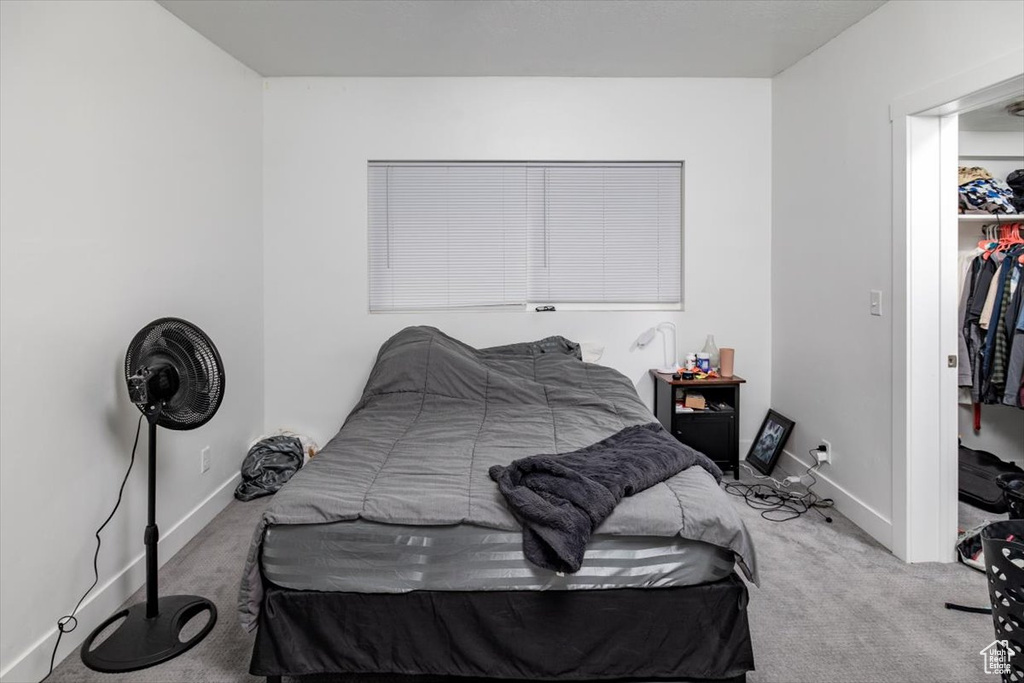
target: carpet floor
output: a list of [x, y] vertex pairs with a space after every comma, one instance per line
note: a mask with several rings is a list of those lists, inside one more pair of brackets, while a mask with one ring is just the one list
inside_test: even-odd
[[[897, 683], [949, 681], [989, 681], [995, 677], [983, 674], [980, 651], [994, 639], [991, 616], [944, 610], [945, 601], [986, 607], [988, 600], [985, 575], [958, 564], [904, 564], [840, 514], [833, 512], [831, 525], [815, 512], [785, 523], [771, 523], [737, 497], [731, 497], [753, 534], [761, 570], [761, 588], [751, 586], [749, 611], [757, 671], [748, 674], [749, 683], [817, 683], [821, 681], [864, 683]], [[236, 612], [238, 581], [252, 531], [267, 499], [247, 503], [233, 502], [160, 570], [161, 594], [200, 594], [216, 602], [220, 620], [205, 641], [178, 658], [151, 669], [123, 675], [119, 680], [147, 683], [259, 681], [247, 673], [253, 638], [239, 627]], [[110, 681], [112, 677], [85, 669], [76, 650], [57, 667], [49, 681], [85, 683]], [[365, 679], [347, 676], [328, 680], [354, 682]], [[145, 599], [141, 589], [127, 604]]]

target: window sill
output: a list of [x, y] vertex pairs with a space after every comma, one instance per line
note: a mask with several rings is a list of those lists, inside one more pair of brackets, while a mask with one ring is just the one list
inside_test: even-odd
[[[532, 303], [522, 306], [488, 306], [445, 308], [402, 309], [388, 310], [369, 310], [370, 315], [395, 314], [442, 314], [465, 313], [522, 313], [583, 312], [622, 312], [655, 311], [680, 312], [684, 310], [682, 304], [607, 303]], [[556, 311], [537, 311], [536, 307], [553, 306]]]
[[538, 306], [553, 306], [557, 312], [568, 311], [587, 311], [591, 312], [604, 311], [630, 312], [635, 311], [669, 311], [680, 312], [684, 310], [682, 304], [648, 303], [528, 303], [526, 310], [533, 313]]

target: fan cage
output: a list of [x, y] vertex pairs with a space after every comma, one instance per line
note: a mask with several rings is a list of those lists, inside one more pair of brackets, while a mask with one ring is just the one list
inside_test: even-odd
[[211, 419], [218, 409], [223, 398], [225, 383], [222, 360], [216, 347], [207, 335], [195, 325], [182, 319], [168, 317], [153, 321], [137, 333], [130, 344], [125, 359], [125, 381], [141, 369], [163, 363], [170, 364], [178, 374], [180, 382], [179, 389], [163, 406], [156, 424], [169, 429], [184, 430], [197, 428]]

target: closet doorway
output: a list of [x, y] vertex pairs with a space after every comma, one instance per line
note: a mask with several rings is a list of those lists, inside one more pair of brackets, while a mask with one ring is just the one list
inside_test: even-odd
[[[961, 159], [960, 119], [979, 121], [979, 112], [993, 111], [998, 105], [1024, 97], [1024, 50], [1015, 50], [995, 62], [894, 101], [890, 109], [893, 145], [893, 334], [892, 551], [909, 562], [953, 562], [958, 523], [958, 437], [962, 433], [959, 400], [958, 354], [960, 281], [958, 263], [962, 244], [980, 239], [979, 223], [958, 218], [958, 169]], [[977, 443], [979, 438], [997, 438], [984, 431], [1007, 428], [1006, 443], [1013, 444], [1014, 413], [999, 415], [983, 408], [982, 437], [973, 432], [973, 409], [967, 412], [964, 444]], [[966, 161], [989, 156], [979, 145], [979, 136], [964, 135]], [[1011, 164], [1016, 151], [1005, 147], [998, 154]], [[1003, 141], [1014, 139], [1011, 132]]]
[[[1011, 188], [1024, 180], [1024, 91], [1014, 97], [958, 115], [958, 164], [960, 168], [961, 212], [958, 216], [958, 278], [961, 309], [969, 302], [979, 318], [974, 324], [971, 310], [963, 313], [973, 331], [964, 336], [959, 364], [958, 434], [964, 450], [959, 475], [960, 501], [958, 507], [958, 528], [965, 531], [1007, 516], [991, 507], [1002, 503], [1002, 492], [991, 484], [995, 471], [1011, 464], [1024, 469], [1024, 411], [1020, 407], [1021, 362], [1010, 363], [1010, 345], [1023, 343], [1014, 341], [1020, 301], [1016, 292], [1024, 262], [1024, 201], [1017, 202]], [[989, 331], [993, 329], [991, 359], [986, 371], [976, 359]], [[1009, 345], [995, 345], [994, 337], [1009, 331]], [[995, 300], [1001, 300], [1000, 310], [995, 310]]]

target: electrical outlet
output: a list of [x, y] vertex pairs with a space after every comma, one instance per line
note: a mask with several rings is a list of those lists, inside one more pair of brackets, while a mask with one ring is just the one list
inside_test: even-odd
[[211, 455], [211, 450], [210, 446], [205, 446], [201, 451], [201, 473], [206, 473], [210, 469]]
[[827, 464], [832, 464], [832, 447], [830, 442], [824, 439], [822, 439], [818, 442], [825, 447], [824, 451], [819, 451], [819, 461], [829, 463]]

